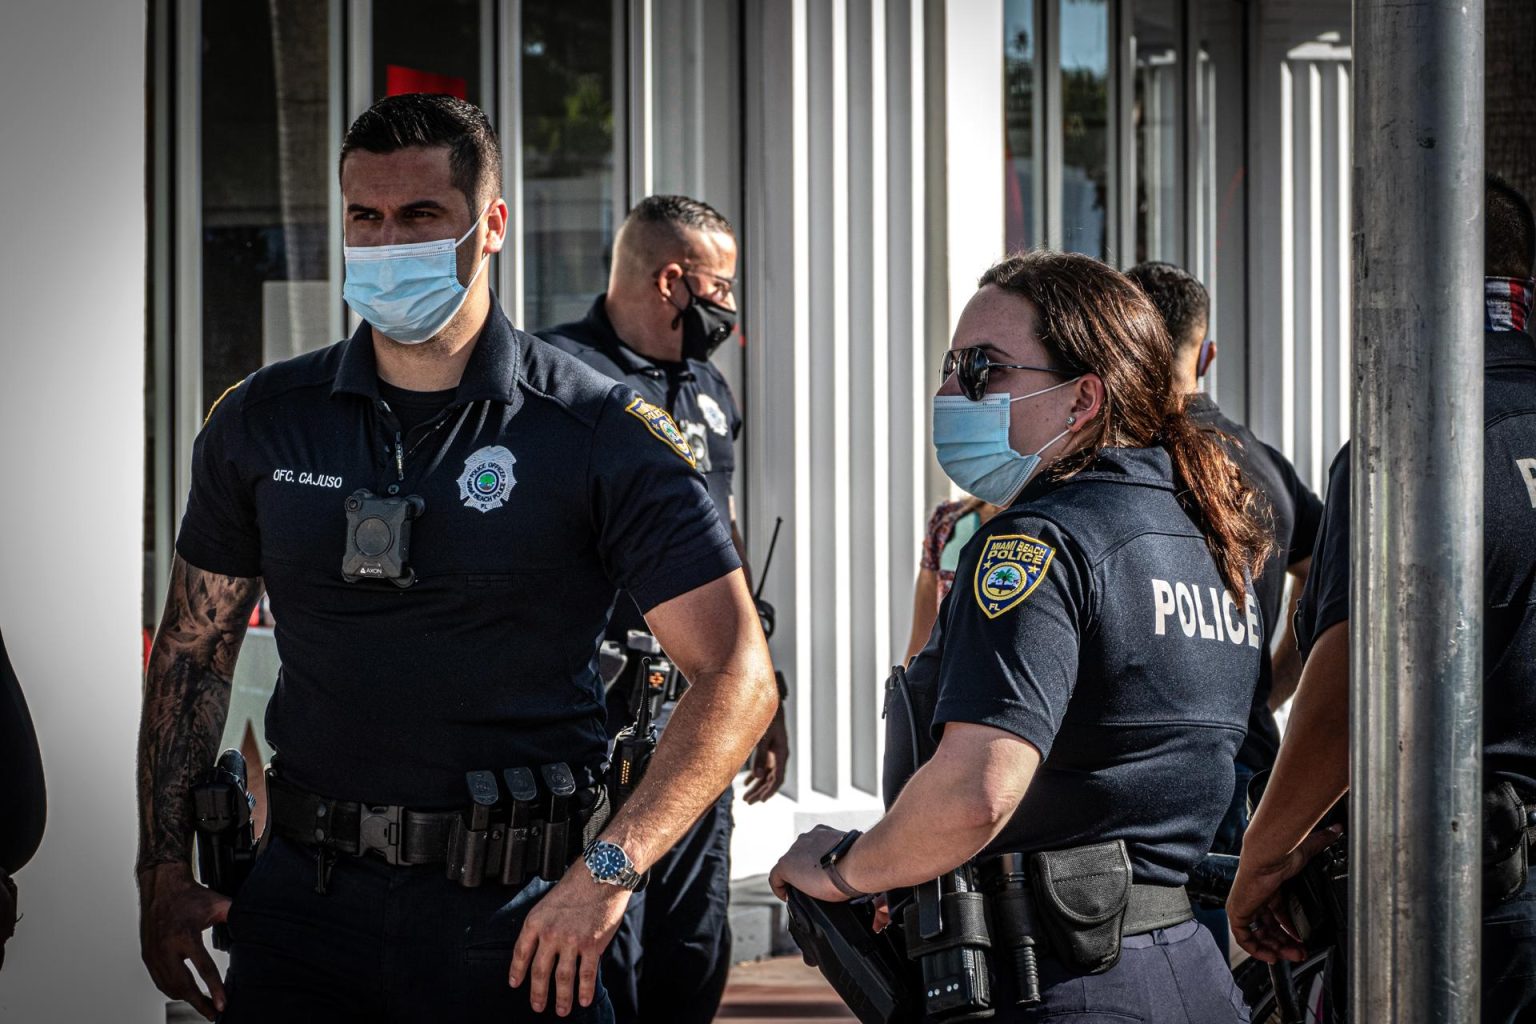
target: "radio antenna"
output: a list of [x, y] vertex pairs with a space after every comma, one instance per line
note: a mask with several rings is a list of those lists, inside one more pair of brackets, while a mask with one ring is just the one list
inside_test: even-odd
[[783, 520], [782, 516], [778, 516], [776, 521], [769, 547], [762, 570], [759, 576], [756, 590], [753, 596], [755, 602], [759, 600], [770, 568]]

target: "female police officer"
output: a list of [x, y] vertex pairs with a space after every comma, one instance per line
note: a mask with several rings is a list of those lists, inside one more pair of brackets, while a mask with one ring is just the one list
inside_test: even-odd
[[[962, 946], [990, 948], [991, 989], [949, 999], [965, 979], [935, 980], [960, 959], [922, 964], [929, 1020], [994, 1006], [999, 1020], [1028, 1020], [1070, 1011], [1074, 1021], [1247, 1021], [1247, 1012], [1210, 935], [1193, 922], [1181, 883], [1207, 849], [1226, 808], [1264, 637], [1248, 583], [1269, 544], [1248, 488], [1216, 442], [1190, 422], [1171, 382], [1169, 342], [1156, 312], [1136, 286], [1102, 263], [1082, 256], [1038, 251], [1008, 258], [987, 271], [959, 321], [934, 406], [933, 436], [940, 464], [960, 488], [1005, 508], [969, 541], [928, 645], [909, 668], [907, 690], [918, 729], [893, 728], [886, 765], [888, 814], [863, 836], [821, 827], [800, 837], [771, 874], [779, 896], [790, 886], [824, 901], [889, 892], [909, 958], [942, 957], [948, 933]], [[1027, 936], [1037, 952], [1038, 985], [1003, 968]], [[967, 896], [943, 896], [975, 886], [998, 896], [982, 915]], [[905, 887], [917, 887], [912, 907], [903, 908]]]

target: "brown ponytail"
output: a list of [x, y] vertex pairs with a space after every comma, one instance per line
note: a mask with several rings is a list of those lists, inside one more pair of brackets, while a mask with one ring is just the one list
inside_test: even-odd
[[1238, 467], [1231, 460], [1215, 432], [1202, 429], [1186, 415], [1187, 396], [1177, 396], [1163, 428], [1162, 446], [1168, 451], [1176, 477], [1186, 488], [1179, 495], [1181, 503], [1202, 528], [1221, 574], [1234, 595], [1242, 595], [1246, 581], [1257, 579], [1272, 545], [1272, 513], [1264, 497], [1247, 485]]
[[1173, 350], [1160, 316], [1140, 288], [1102, 262], [1082, 255], [1039, 250], [1013, 255], [993, 266], [980, 278], [979, 287], [993, 286], [1026, 299], [1035, 309], [1041, 345], [1069, 372], [1095, 374], [1104, 382], [1103, 411], [1086, 430], [1088, 444], [1050, 466], [1050, 475], [1064, 478], [1088, 466], [1102, 447], [1163, 447], [1169, 452], [1182, 504], [1206, 536], [1215, 564], [1234, 595], [1240, 595], [1260, 571], [1271, 544], [1270, 511], [1228, 456], [1217, 435], [1199, 428], [1186, 414], [1187, 396], [1174, 393]]

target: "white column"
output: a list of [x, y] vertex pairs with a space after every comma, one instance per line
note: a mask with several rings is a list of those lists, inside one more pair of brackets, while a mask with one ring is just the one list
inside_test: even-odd
[[947, 0], [945, 27], [946, 79], [946, 124], [949, 290], [949, 325], [952, 330], [963, 307], [975, 291], [977, 278], [1003, 254], [1005, 226], [1003, 72], [1003, 0]]
[[[944, 137], [928, 132], [925, 29], [933, 0], [766, 0], [745, 8], [746, 149], [743, 154], [746, 321], [748, 544], [761, 551], [778, 514], [786, 521], [766, 595], [781, 612], [773, 655], [791, 677], [791, 798], [738, 810], [733, 869], [738, 876], [765, 871], [795, 833], [820, 820], [846, 826], [865, 824], [879, 813], [882, 680], [905, 646], [916, 563], [932, 463], [927, 441], [930, 354], [926, 162]], [[998, 121], [990, 179], [999, 201], [988, 261], [1001, 249], [1001, 129]], [[1001, 95], [999, 38], [993, 91]]]

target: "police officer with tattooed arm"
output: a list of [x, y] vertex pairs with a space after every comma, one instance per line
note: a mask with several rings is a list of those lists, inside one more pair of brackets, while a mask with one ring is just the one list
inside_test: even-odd
[[[1489, 1024], [1528, 1021], [1536, 1017], [1536, 873], [1530, 872], [1531, 834], [1536, 825], [1536, 586], [1536, 349], [1530, 322], [1536, 260], [1536, 222], [1525, 196], [1492, 176], [1485, 185], [1484, 568], [1483, 755], [1484, 761], [1482, 1019]], [[1234, 935], [1247, 951], [1265, 961], [1301, 958], [1304, 948], [1287, 930], [1293, 924], [1279, 909], [1281, 883], [1298, 873], [1328, 832], [1310, 833], [1346, 791], [1349, 780], [1350, 448], [1346, 445], [1331, 466], [1322, 526], [1296, 620], [1305, 663], [1279, 759], [1246, 835], [1237, 876], [1227, 904]]]
[[[537, 336], [630, 388], [671, 415], [691, 447], [718, 514], [728, 523], [747, 572], [746, 553], [734, 516], [735, 442], [742, 424], [732, 391], [709, 356], [735, 332], [737, 243], [730, 222], [706, 203], [681, 195], [652, 195], [635, 204], [616, 233], [608, 286], [581, 320], [541, 330]], [[731, 962], [729, 911], [733, 789], [728, 786], [685, 836], [652, 870], [646, 889], [635, 895], [603, 962], [603, 978], [619, 1024], [658, 1020], [671, 1024], [708, 1024], [717, 1014]], [[744, 797], [748, 805], [770, 798], [785, 780], [789, 742], [782, 707], [757, 747]], [[634, 651], [609, 692], [609, 730], [614, 735], [636, 718], [635, 698], [641, 658]], [[607, 637], [623, 651], [632, 632], [645, 626], [635, 602], [621, 594], [609, 625]], [[657, 714], [658, 727], [664, 728], [674, 706], [668, 693]]]
[[[664, 410], [510, 325], [490, 293], [486, 263], [503, 245], [507, 221], [496, 135], [480, 109], [446, 96], [405, 95], [382, 100], [350, 126], [339, 158], [345, 225], [346, 301], [363, 322], [349, 340], [257, 371], [216, 402], [194, 448], [191, 487], [166, 606], [148, 667], [140, 747], [141, 844], [138, 863], [143, 957], [160, 989], [224, 1020], [613, 1020], [598, 963], [640, 878], [725, 788], [775, 713], [774, 681], [760, 624], [728, 531], [716, 515], [687, 443]], [[270, 839], [232, 901], [194, 882], [189, 862], [196, 813], [189, 789], [214, 762], [245, 622], [264, 585], [273, 602], [282, 668], [265, 723], [276, 754], [268, 780]], [[607, 748], [597, 648], [618, 590], [629, 593], [690, 684], [641, 784], [615, 813], [601, 776]], [[220, 980], [200, 933], [223, 922], [231, 942], [229, 978]]]
[[1241, 997], [1210, 933], [1195, 922], [1183, 885], [1225, 814], [1265, 637], [1250, 580], [1270, 543], [1253, 512], [1254, 495], [1217, 441], [1187, 416], [1187, 397], [1173, 388], [1170, 341], [1146, 294], [1119, 273], [1087, 256], [1039, 251], [1008, 258], [987, 271], [960, 317], [933, 408], [933, 439], [940, 464], [959, 488], [1002, 509], [967, 542], [929, 643], [905, 671], [895, 668], [887, 695], [886, 815], [865, 834], [819, 828], [800, 837], [771, 873], [775, 892], [836, 902], [885, 893], [895, 940], [890, 991], [912, 991], [923, 1020], [942, 1021], [991, 1010], [999, 1022], [1068, 1015], [1082, 1021], [1214, 1022], [1247, 1020]]

